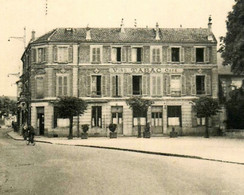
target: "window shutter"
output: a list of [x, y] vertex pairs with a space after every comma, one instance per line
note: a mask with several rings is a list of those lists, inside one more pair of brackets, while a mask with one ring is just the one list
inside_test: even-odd
[[107, 96], [107, 89], [106, 91], [107, 84], [107, 80], [106, 75], [103, 75], [102, 78], [102, 96], [105, 97]]
[[99, 62], [100, 64], [101, 60], [101, 48], [97, 48], [97, 62]]
[[167, 62], [171, 62], [171, 47], [168, 47], [167, 50]]
[[132, 62], [136, 62], [137, 55], [136, 50], [137, 52], [136, 48], [132, 48], [131, 50], [132, 52], [131, 53], [132, 57], [131, 55], [131, 60]]
[[151, 76], [151, 84], [152, 92], [152, 96], [156, 96], [157, 92], [156, 89], [157, 91], [157, 84], [156, 79], [156, 75], [152, 75], [154, 76]]
[[206, 95], [211, 95], [211, 79], [210, 75], [206, 75]]
[[116, 77], [114, 74], [112, 77], [112, 96], [115, 97], [116, 95]]
[[184, 47], [181, 47], [180, 50], [180, 61], [183, 62], [185, 61], [184, 56]]
[[127, 80], [127, 95], [130, 96], [132, 95], [132, 75], [128, 75]]
[[36, 80], [36, 98], [43, 98], [44, 96], [44, 81], [43, 77], [37, 77]]
[[162, 93], [161, 84], [161, 75], [157, 75], [157, 94], [159, 97]]
[[156, 49], [154, 47], [152, 50], [152, 61], [153, 63], [156, 62]]
[[91, 95], [91, 77], [92, 76], [88, 75], [86, 81], [86, 88], [87, 86], [86, 91], [86, 95], [89, 96]]
[[210, 58], [209, 54], [209, 50], [210, 52], [209, 47], [205, 47], [204, 50], [204, 59], [205, 57], [204, 61], [205, 63], [209, 63], [209, 56]]
[[31, 51], [31, 55], [32, 63], [35, 63], [36, 61], [36, 49], [32, 49]]
[[191, 91], [192, 95], [196, 95], [196, 77], [194, 74], [191, 78]]
[[169, 95], [171, 94], [171, 89], [170, 88], [171, 86], [170, 81], [171, 83], [171, 79], [170, 75], [167, 75], [166, 78], [166, 94]]
[[125, 73], [123, 79], [123, 87], [124, 85], [123, 91], [123, 95], [126, 96], [127, 96], [128, 88], [127, 90], [128, 86], [128, 75], [129, 77], [128, 73]]
[[78, 94], [82, 97], [84, 97], [86, 93], [86, 88], [85, 75], [82, 75], [80, 80], [79, 87], [78, 85], [79, 89], [82, 89], [78, 92], [81, 94]]
[[116, 56], [117, 52], [116, 54], [116, 48], [112, 48], [111, 51], [112, 51], [111, 55], [111, 59], [113, 63], [116, 62]]
[[60, 75], [58, 78], [58, 96], [61, 96], [62, 94], [62, 82], [63, 84], [62, 78]]
[[48, 48], [46, 46], [44, 49], [44, 61], [47, 62], [48, 62]]
[[68, 95], [68, 83], [67, 78], [68, 80], [67, 76], [64, 76], [63, 79], [63, 95]]
[[147, 75], [143, 75], [142, 78], [142, 83], [143, 81], [142, 86], [142, 94], [143, 96], [147, 96], [148, 95], [147, 90]]
[[186, 79], [185, 75], [182, 75], [181, 78], [182, 86], [181, 93], [182, 95], [186, 95]]
[[121, 51], [122, 53], [122, 62], [126, 62], [126, 47], [122, 47]]
[[131, 47], [128, 47], [128, 54], [127, 52], [128, 56], [128, 62], [132, 62], [132, 53], [131, 55], [132, 50]]
[[56, 62], [57, 62], [57, 46], [54, 46], [53, 49], [53, 61]]
[[73, 47], [72, 44], [69, 48], [69, 52], [68, 50], [69, 54], [69, 60], [68, 58], [69, 63], [72, 63], [73, 61]]
[[192, 63], [196, 63], [196, 48], [194, 47], [192, 47], [191, 51], [191, 55]]
[[122, 86], [122, 75], [118, 75], [118, 95], [121, 96], [122, 96], [122, 89], [123, 91]]

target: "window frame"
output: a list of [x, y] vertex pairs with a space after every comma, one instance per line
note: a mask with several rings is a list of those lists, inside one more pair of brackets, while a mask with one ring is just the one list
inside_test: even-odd
[[[143, 62], [143, 46], [139, 45], [138, 46], [136, 45], [132, 46], [131, 47], [131, 59], [132, 63], [142, 64]], [[141, 51], [141, 55], [140, 56], [141, 60], [139, 62], [138, 60], [138, 56], [137, 52], [138, 54], [138, 49], [142, 50]], [[135, 59], [133, 59], [133, 50], [135, 50], [136, 49]]]
[[[102, 106], [91, 106], [91, 127], [103, 128], [102, 127]], [[93, 111], [93, 107], [95, 110], [95, 116], [94, 125], [93, 122], [94, 117], [93, 113], [94, 115]], [[99, 115], [100, 113], [100, 117], [99, 119]], [[98, 109], [99, 107], [100, 111]], [[100, 121], [100, 125], [99, 123]]]
[[[103, 46], [101, 45], [90, 45], [90, 63], [93, 64], [100, 64], [104, 61], [102, 60], [103, 58]], [[93, 56], [96, 55], [96, 56], [95, 58], [98, 58], [97, 48], [98, 50], [99, 48], [100, 52], [99, 54], [100, 58], [99, 60], [97, 59], [95, 61], [93, 60]], [[96, 50], [95, 54], [93, 54], [93, 49], [96, 49]]]
[[[143, 92], [142, 91], [142, 87], [143, 83], [141, 82], [143, 82], [142, 77], [144, 76], [140, 75], [132, 75], [132, 95], [139, 96], [141, 96]], [[133, 81], [133, 77], [140, 77], [139, 87], [140, 89], [139, 90], [139, 94], [134, 94], [134, 88]]]
[[[196, 46], [195, 49], [195, 55], [194, 53], [195, 57], [195, 62], [197, 63], [201, 63], [199, 64], [204, 63], [205, 63], [205, 57], [206, 47], [202, 46]], [[203, 53], [202, 54], [202, 61], [198, 61], [197, 58], [197, 51], [198, 49], [202, 49]]]
[[[171, 74], [170, 77], [170, 92], [171, 96], [178, 96], [176, 97], [181, 96], [182, 92], [182, 75], [180, 74]], [[179, 76], [180, 78], [180, 82], [179, 85], [180, 83], [179, 89], [180, 87], [180, 90], [178, 94], [176, 93], [177, 94], [172, 93], [172, 76]]]
[[[66, 96], [70, 95], [70, 85], [69, 74], [56, 74], [56, 96]], [[64, 77], [68, 78], [67, 79], [67, 94], [64, 94]], [[62, 79], [62, 87], [61, 85], [62, 94], [59, 93], [60, 87], [59, 80], [60, 76]]]
[[[123, 53], [122, 49], [123, 51], [123, 46], [119, 45], [114, 45], [112, 46], [111, 47], [111, 62], [113, 63], [117, 63], [118, 64], [122, 63], [122, 51]], [[118, 61], [118, 49], [120, 49], [120, 61]], [[115, 49], [116, 50], [115, 55], [113, 51], [113, 50]]]
[[[151, 46], [150, 49], [150, 55], [151, 53], [150, 58], [150, 62], [153, 64], [161, 64], [162, 62], [162, 46]], [[158, 59], [160, 60], [154, 60], [154, 56], [153, 52], [155, 49], [155, 51], [159, 50], [159, 54], [158, 55], [156, 51], [155, 58], [156, 59], [160, 58]]]
[[[92, 74], [91, 77], [90, 81], [91, 79], [91, 96], [95, 97], [99, 97], [102, 96], [102, 75], [98, 74]], [[96, 87], [95, 85], [96, 91], [94, 91], [93, 90], [93, 77], [96, 77]], [[97, 90], [98, 88], [98, 84], [97, 86], [98, 82], [98, 79], [97, 81], [98, 76], [100, 79], [100, 91]], [[101, 94], [98, 93], [99, 91], [100, 93]], [[95, 92], [95, 94], [93, 93]]]
[[[171, 53], [171, 57], [170, 55], [171, 59], [171, 62], [174, 63], [180, 63], [181, 61], [181, 46], [172, 46], [170, 47]], [[173, 49], [178, 49], [178, 59], [180, 60], [176, 61], [173, 61]]]
[[[203, 74], [197, 74], [196, 76], [195, 74], [195, 79], [196, 91], [196, 95], [205, 95], [207, 91], [205, 90], [207, 90], [206, 87], [206, 82], [207, 76]], [[202, 93], [198, 93], [199, 90], [197, 90], [197, 85], [198, 87], [197, 82], [197, 77], [204, 77], [204, 84], [200, 84], [203, 86], [204, 86], [204, 90], [200, 90], [202, 91]]]

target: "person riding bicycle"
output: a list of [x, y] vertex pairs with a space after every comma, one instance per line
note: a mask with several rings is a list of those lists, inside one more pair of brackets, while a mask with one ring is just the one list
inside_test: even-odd
[[34, 134], [35, 136], [34, 128], [32, 126], [28, 126], [27, 130], [28, 134], [29, 141], [32, 143], [34, 142]]

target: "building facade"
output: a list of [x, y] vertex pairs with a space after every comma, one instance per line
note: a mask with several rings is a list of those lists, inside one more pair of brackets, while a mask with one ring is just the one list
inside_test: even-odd
[[[204, 118], [197, 118], [192, 108], [192, 101], [201, 96], [210, 96], [217, 99], [218, 88], [217, 53], [216, 48], [217, 42], [212, 32], [210, 18], [208, 28], [186, 28], [170, 29], [159, 28], [157, 24], [155, 28], [124, 28], [123, 22], [119, 28], [62, 28], [56, 29], [36, 39], [33, 37], [22, 57], [23, 64], [22, 87], [22, 100], [27, 102], [30, 124], [36, 129], [37, 134], [46, 135], [54, 133], [68, 135], [68, 120], [58, 118], [53, 102], [60, 96], [73, 96], [81, 98], [88, 102], [88, 108], [79, 119], [79, 124], [90, 124], [89, 134], [96, 136], [108, 136], [108, 124], [113, 123], [118, 125], [117, 131], [119, 135], [130, 136], [137, 135], [137, 116], [133, 116], [133, 112], [126, 103], [125, 100], [133, 96], [140, 96], [154, 101], [147, 114], [153, 136], [167, 134], [174, 128], [182, 135], [203, 133]], [[217, 124], [213, 118], [210, 126], [214, 128]], [[76, 129], [77, 117], [74, 121], [74, 132]], [[142, 125], [145, 125], [145, 121], [142, 117]]]

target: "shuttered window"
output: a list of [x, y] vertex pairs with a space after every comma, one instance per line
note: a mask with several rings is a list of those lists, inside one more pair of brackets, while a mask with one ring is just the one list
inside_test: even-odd
[[92, 50], [92, 62], [95, 63], [100, 63], [101, 61], [101, 48], [99, 47], [93, 47]]
[[152, 85], [151, 89], [152, 87], [151, 92], [152, 96], [161, 96], [162, 94], [162, 87], [163, 85], [162, 80], [162, 76], [160, 75], [152, 75], [151, 78], [151, 87]]
[[181, 79], [181, 75], [171, 75], [171, 81], [170, 79], [171, 85], [170, 83], [171, 96], [180, 96], [181, 94], [181, 90], [182, 84]]
[[162, 50], [161, 52], [162, 49], [159, 47], [153, 47], [151, 50], [151, 54], [152, 58], [151, 56], [151, 62], [154, 63], [160, 63], [161, 61], [161, 54]]
[[68, 94], [69, 87], [68, 84], [68, 76], [61, 75], [57, 77], [57, 83], [56, 88], [57, 86], [57, 96], [67, 96]]

